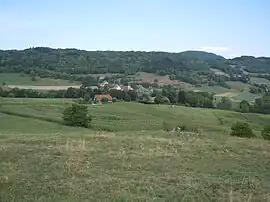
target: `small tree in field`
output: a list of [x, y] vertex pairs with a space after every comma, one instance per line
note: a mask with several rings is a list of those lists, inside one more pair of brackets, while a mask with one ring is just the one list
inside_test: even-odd
[[69, 107], [64, 110], [63, 115], [63, 119], [66, 125], [72, 126], [83, 127], [88, 128], [90, 125], [92, 119], [88, 114], [87, 106], [79, 104], [71, 104], [73, 105]]
[[102, 103], [108, 103], [109, 100], [108, 97], [104, 96], [101, 100]]
[[262, 135], [263, 139], [268, 140], [270, 140], [270, 125], [266, 125], [268, 126], [265, 126], [261, 132], [261, 137]]
[[240, 122], [238, 122], [234, 124], [233, 125], [231, 128], [232, 132], [230, 134], [231, 136], [244, 137], [250, 138], [255, 136], [255, 135], [252, 130], [248, 123]]
[[117, 102], [117, 98], [113, 97], [112, 100], [112, 102]]

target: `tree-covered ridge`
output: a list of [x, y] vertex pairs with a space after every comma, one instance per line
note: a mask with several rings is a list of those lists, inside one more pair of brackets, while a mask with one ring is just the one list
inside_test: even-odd
[[[195, 84], [203, 84], [204, 75], [212, 75], [211, 69], [217, 69], [224, 72], [229, 76], [229, 80], [239, 80], [245, 82], [248, 80], [244, 71], [253, 72], [270, 73], [270, 58], [263, 57], [257, 58], [249, 56], [245, 56], [229, 60], [215, 54], [199, 51], [187, 51], [179, 53], [159, 52], [127, 51], [89, 51], [74, 49], [55, 49], [44, 47], [37, 47], [23, 50], [0, 50], [0, 73], [22, 73], [30, 74], [34, 79], [34, 76], [47, 77], [59, 79], [77, 80], [82, 81], [82, 76], [89, 74], [119, 73], [127, 75], [137, 72], [142, 72], [155, 73], [162, 76], [169, 75], [171, 79], [179, 79], [188, 83]], [[216, 78], [220, 81], [220, 77]]]
[[270, 58], [268, 57], [256, 57], [258, 58], [251, 56], [240, 56], [242, 57], [237, 57], [231, 60], [234, 63], [240, 65], [247, 71], [253, 73], [269, 73], [270, 71]]
[[0, 72], [16, 72], [36, 70], [44, 69], [45, 70], [66, 73], [83, 74], [106, 73], [125, 73], [123, 72], [131, 73], [139, 71], [142, 71], [154, 73], [158, 73], [163, 71], [167, 74], [185, 70], [207, 70], [210, 66], [205, 59], [214, 58], [214, 54], [196, 51], [192, 52], [175, 53], [159, 52], [125, 51], [88, 51], [73, 49], [55, 49], [43, 47], [37, 47], [24, 50], [12, 50], [0, 51]]
[[195, 59], [206, 60], [224, 60], [225, 58], [221, 56], [217, 55], [216, 54], [202, 51], [185, 51], [180, 53], [183, 57], [187, 57]]

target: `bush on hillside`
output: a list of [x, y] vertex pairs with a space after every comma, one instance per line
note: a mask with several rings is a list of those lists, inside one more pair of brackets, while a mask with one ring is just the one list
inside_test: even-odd
[[265, 126], [261, 132], [261, 137], [262, 135], [263, 139], [268, 140], [270, 140], [270, 125], [266, 125], [268, 126]]
[[231, 130], [232, 130], [230, 134], [231, 136], [244, 137], [251, 138], [255, 136], [255, 135], [252, 130], [248, 123], [242, 122], [236, 122], [236, 123], [232, 125]]
[[71, 104], [73, 105], [69, 107], [64, 110], [63, 115], [63, 119], [66, 125], [72, 126], [83, 127], [88, 128], [90, 125], [92, 119], [88, 114], [87, 106], [86, 105], [76, 104]]
[[92, 104], [92, 101], [90, 100], [86, 100], [82, 98], [77, 99], [73, 100], [75, 102], [79, 104]]
[[228, 110], [232, 109], [232, 102], [229, 98], [225, 97], [222, 97], [221, 102], [217, 104], [217, 108], [221, 109], [225, 109]]
[[108, 97], [107, 98], [106, 96], [102, 98], [101, 101], [103, 103], [108, 103], [109, 100]]

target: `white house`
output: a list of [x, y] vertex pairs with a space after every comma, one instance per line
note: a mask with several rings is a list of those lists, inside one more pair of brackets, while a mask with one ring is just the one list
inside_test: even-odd
[[115, 85], [111, 88], [109, 89], [122, 90], [122, 88], [117, 84]]
[[102, 86], [102, 88], [109, 84], [107, 81], [103, 81], [100, 85], [101, 88]]
[[123, 84], [121, 87], [122, 92], [123, 91], [132, 91], [133, 89], [130, 85], [124, 86]]

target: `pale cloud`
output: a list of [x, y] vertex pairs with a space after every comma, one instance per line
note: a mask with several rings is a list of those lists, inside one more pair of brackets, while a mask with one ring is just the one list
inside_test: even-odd
[[209, 46], [203, 46], [197, 49], [197, 50], [202, 51], [214, 53], [218, 55], [220, 55], [226, 58], [233, 58], [238, 56], [240, 55], [236, 53], [235, 50], [230, 49], [228, 46], [211, 46], [207, 45]]
[[202, 51], [213, 52], [228, 52], [230, 51], [229, 47], [223, 46], [203, 46], [198, 49]]

